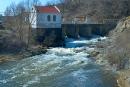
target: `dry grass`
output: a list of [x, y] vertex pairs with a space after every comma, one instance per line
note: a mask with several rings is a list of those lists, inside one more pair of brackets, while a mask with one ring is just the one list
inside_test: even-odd
[[111, 64], [116, 64], [118, 68], [119, 69], [123, 69], [127, 67], [125, 66], [129, 66], [130, 54], [130, 20], [126, 18], [124, 19], [122, 19], [117, 26], [116, 29], [111, 32], [110, 36], [112, 40], [112, 44], [111, 47], [107, 48], [106, 57], [109, 61]]

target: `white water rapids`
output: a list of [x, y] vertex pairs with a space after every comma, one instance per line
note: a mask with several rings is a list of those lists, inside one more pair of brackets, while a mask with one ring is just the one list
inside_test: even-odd
[[48, 49], [47, 53], [35, 56], [28, 58], [15, 62], [8, 63], [0, 65], [0, 87], [114, 87], [114, 83], [112, 78], [110, 77], [100, 69], [100, 66], [98, 66], [95, 64], [94, 64], [92, 60], [88, 58], [88, 51], [94, 50], [94, 48], [90, 48], [86, 45], [89, 44], [93, 44], [97, 42], [98, 40], [99, 38], [101, 39], [106, 39], [100, 37], [89, 40], [82, 39], [78, 40], [68, 39], [66, 41], [66, 46], [65, 48], [61, 47], [57, 48], [52, 48]]

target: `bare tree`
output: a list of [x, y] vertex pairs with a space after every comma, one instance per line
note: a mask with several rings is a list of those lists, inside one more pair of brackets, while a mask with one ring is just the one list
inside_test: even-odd
[[[28, 0], [24, 3], [26, 3], [26, 6], [28, 10], [27, 9], [28, 17], [27, 15], [28, 21], [27, 25], [28, 23], [28, 43], [27, 43], [29, 47], [31, 43], [32, 38], [31, 40], [32, 36], [32, 30], [31, 25], [33, 21], [34, 16], [35, 16], [35, 12], [32, 12], [32, 7], [35, 6], [40, 5], [41, 4], [39, 0], [34, 0], [32, 1]], [[32, 13], [33, 15], [32, 14], [33, 17], [30, 18], [30, 14]]]
[[62, 16], [63, 15], [64, 15], [66, 2], [64, 1], [66, 0], [59, 0], [59, 1], [61, 5]]
[[123, 17], [128, 16], [130, 15], [130, 0], [62, 0], [64, 1], [60, 0], [59, 0], [63, 6], [60, 6], [63, 8], [64, 6], [64, 9], [61, 9], [64, 14], [68, 16], [67, 17], [66, 19], [70, 18], [74, 18], [71, 16], [80, 15], [88, 15], [100, 21], [101, 21], [105, 19], [119, 19]]
[[39, 0], [32, 0], [34, 1], [26, 0], [28, 1], [18, 3], [17, 5], [14, 3], [13, 3], [9, 6], [6, 8], [5, 13], [6, 18], [4, 19], [6, 19], [5, 22], [5, 26], [6, 26], [11, 29], [13, 29], [13, 32], [14, 30], [16, 35], [17, 33], [18, 38], [21, 42], [25, 42], [25, 35], [26, 33], [28, 33], [28, 35], [26, 35], [27, 36], [26, 39], [27, 38], [26, 42], [27, 40], [26, 44], [27, 42], [28, 46], [30, 45], [31, 33], [31, 21], [29, 21], [30, 16], [29, 16], [31, 12], [31, 9], [33, 5], [37, 5], [40, 4]]
[[15, 25], [14, 26], [14, 21], [16, 21], [14, 17], [16, 16], [16, 7], [15, 3], [11, 3], [10, 6], [7, 7], [5, 11], [5, 13], [4, 13], [6, 18], [5, 19], [5, 26], [9, 28], [13, 28]]

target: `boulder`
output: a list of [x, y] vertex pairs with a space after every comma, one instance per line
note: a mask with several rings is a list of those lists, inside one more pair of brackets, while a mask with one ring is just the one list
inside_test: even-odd
[[99, 55], [100, 52], [96, 51], [93, 51], [90, 53], [90, 57], [97, 57], [95, 56]]

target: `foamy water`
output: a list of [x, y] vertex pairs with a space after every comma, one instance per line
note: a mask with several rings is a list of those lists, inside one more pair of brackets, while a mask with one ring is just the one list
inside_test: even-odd
[[[113, 87], [114, 84], [113, 84], [112, 80], [108, 78], [105, 80], [104, 74], [100, 68], [100, 67], [95, 64], [94, 64], [92, 60], [88, 58], [88, 51], [90, 51], [94, 50], [94, 48], [90, 48], [86, 45], [90, 43], [95, 43], [97, 42], [99, 38], [95, 38], [90, 40], [80, 39], [81, 40], [67, 39], [66, 42], [66, 47], [64, 48], [52, 48], [48, 49], [47, 53], [35, 56], [15, 62], [1, 65], [0, 70], [0, 87]], [[100, 39], [104, 39], [106, 38], [101, 38], [100, 36]]]

